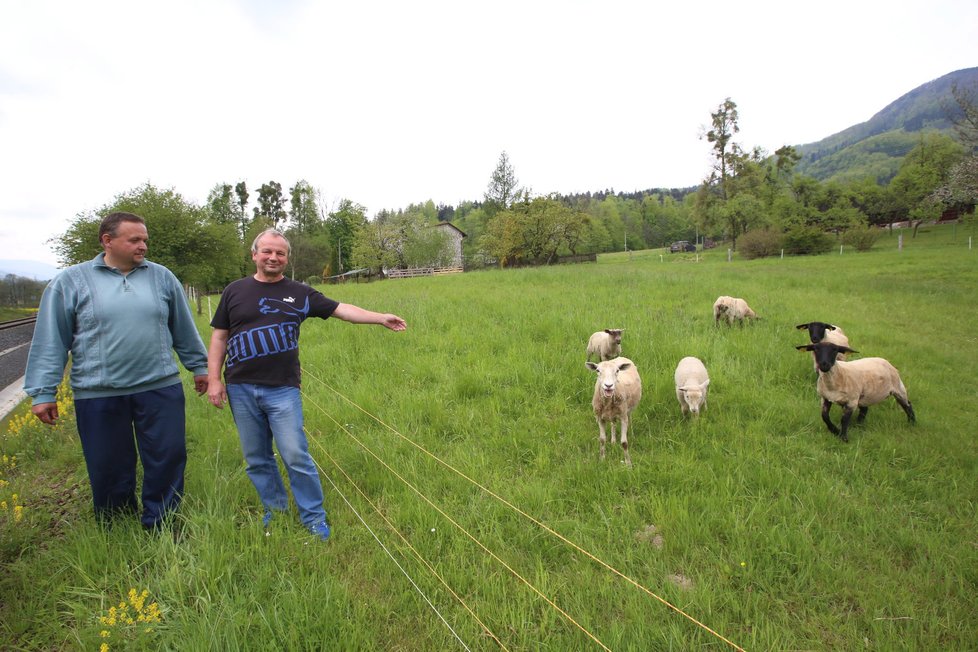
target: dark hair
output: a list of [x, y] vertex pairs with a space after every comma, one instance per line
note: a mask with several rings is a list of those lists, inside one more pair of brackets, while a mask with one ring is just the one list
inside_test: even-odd
[[111, 237], [116, 237], [119, 224], [122, 222], [130, 222], [139, 223], [145, 225], [145, 220], [141, 217], [132, 213], [124, 212], [113, 212], [104, 217], [100, 225], [98, 236], [100, 242], [103, 235], [107, 234]]

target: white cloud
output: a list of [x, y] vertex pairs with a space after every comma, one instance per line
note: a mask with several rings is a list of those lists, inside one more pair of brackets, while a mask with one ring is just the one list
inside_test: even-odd
[[816, 6], [768, 1], [733, 5], [714, 0], [658, 6], [647, 2], [370, 2], [349, 3], [232, 1], [149, 3], [0, 0], [0, 244], [20, 257], [56, 262], [44, 241], [63, 231], [76, 213], [95, 209], [147, 181], [201, 203], [215, 183], [246, 180], [252, 189], [272, 179], [287, 187], [302, 178], [322, 190], [328, 203], [347, 197], [375, 212], [429, 199], [450, 204], [481, 197], [500, 152], [506, 149], [522, 183], [539, 193], [696, 185], [707, 171], [708, 145], [698, 137], [711, 112], [729, 95], [739, 104], [742, 145], [768, 149], [815, 141], [864, 120], [912, 88], [957, 69], [978, 65], [978, 7], [971, 2], [824, 2]]

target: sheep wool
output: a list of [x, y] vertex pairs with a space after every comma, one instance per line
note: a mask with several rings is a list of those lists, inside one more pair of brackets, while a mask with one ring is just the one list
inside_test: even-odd
[[620, 423], [621, 436], [620, 440], [624, 455], [624, 462], [631, 467], [631, 461], [628, 449], [627, 433], [631, 414], [640, 401], [642, 394], [641, 379], [636, 365], [628, 358], [618, 357], [597, 363], [586, 361], [587, 368], [597, 373], [592, 403], [593, 411], [599, 428], [600, 458], [605, 459], [606, 423], [611, 424], [611, 441], [614, 445], [616, 438], [616, 424]]
[[621, 344], [623, 329], [606, 329], [593, 333], [589, 338], [586, 351], [586, 360], [590, 361], [593, 356], [597, 356], [600, 361], [606, 361], [621, 355]]
[[744, 299], [740, 298], [723, 295], [716, 300], [713, 306], [713, 312], [715, 324], [719, 324], [722, 319], [729, 325], [735, 322], [742, 322], [747, 319], [758, 319], [757, 314], [752, 310]]
[[[824, 342], [799, 346], [796, 349], [814, 352], [819, 372], [817, 390], [822, 399], [821, 416], [829, 431], [838, 436], [844, 441], [848, 441], [847, 433], [852, 413], [858, 407], [857, 423], [864, 420], [869, 407], [879, 403], [892, 396], [906, 413], [910, 423], [915, 422], [915, 413], [909, 400], [907, 391], [898, 371], [890, 362], [882, 358], [874, 357], [850, 361], [837, 360], [837, 353], [855, 353], [853, 349]], [[832, 404], [839, 404], [843, 410], [841, 427], [836, 427], [829, 418]]]
[[707, 400], [707, 391], [710, 381], [706, 367], [699, 358], [688, 356], [681, 359], [677, 366], [674, 377], [676, 389], [676, 396], [683, 414], [691, 413], [698, 416], [701, 409], [705, 409]]

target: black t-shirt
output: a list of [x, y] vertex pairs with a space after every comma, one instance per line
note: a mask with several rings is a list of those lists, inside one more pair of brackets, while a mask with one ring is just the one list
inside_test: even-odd
[[260, 282], [253, 277], [246, 277], [230, 284], [225, 288], [211, 323], [211, 327], [229, 331], [225, 364], [225, 382], [300, 387], [301, 375], [298, 352], [300, 323], [309, 317], [328, 318], [340, 304], [310, 287], [286, 278], [273, 283]]

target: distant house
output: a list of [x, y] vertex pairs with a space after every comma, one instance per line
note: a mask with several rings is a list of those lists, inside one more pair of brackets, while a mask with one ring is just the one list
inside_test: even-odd
[[449, 222], [441, 222], [434, 226], [447, 234], [451, 242], [453, 251], [452, 266], [459, 267], [463, 267], [462, 246], [462, 240], [467, 237], [465, 233]]

